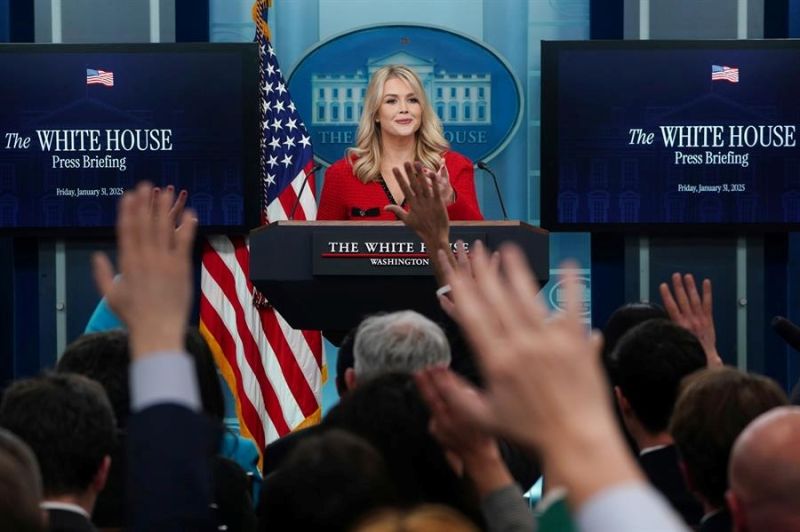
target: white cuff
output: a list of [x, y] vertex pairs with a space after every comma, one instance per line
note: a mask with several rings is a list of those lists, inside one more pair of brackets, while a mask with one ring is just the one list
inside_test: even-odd
[[194, 360], [188, 354], [181, 352], [164, 351], [152, 354], [132, 362], [129, 369], [131, 411], [136, 412], [157, 404], [167, 403], [180, 405], [199, 412], [202, 408]]

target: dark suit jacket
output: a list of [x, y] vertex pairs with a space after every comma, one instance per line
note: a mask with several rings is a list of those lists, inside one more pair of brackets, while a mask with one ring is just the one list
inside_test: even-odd
[[97, 532], [93, 524], [84, 516], [79, 513], [67, 510], [53, 509], [48, 509], [48, 515], [49, 525], [48, 530], [51, 532]]
[[219, 433], [209, 418], [181, 406], [170, 404], [161, 404], [147, 408], [131, 416], [128, 425], [128, 487], [129, 507], [132, 514], [129, 520], [129, 531], [200, 531], [213, 529], [209, 505], [212, 501], [211, 478], [211, 458], [214, 454], [216, 445], [219, 440]]
[[673, 507], [683, 518], [686, 523], [693, 527], [697, 527], [703, 515], [702, 507], [689, 491], [680, 470], [678, 452], [673, 444], [639, 456], [639, 462], [644, 472], [653, 486], [661, 492], [669, 501]]
[[125, 446], [125, 434], [118, 436], [117, 446], [111, 451], [111, 466], [106, 483], [103, 489], [98, 495], [92, 515], [92, 520], [98, 528], [124, 528], [126, 521], [126, 480], [127, 470]]
[[232, 460], [219, 456], [215, 456], [212, 461], [213, 483], [213, 495], [214, 505], [212, 514], [215, 527], [219, 530], [238, 531], [244, 532], [255, 531], [258, 525], [251, 495], [250, 482], [245, 472], [239, 464]]
[[[215, 456], [212, 460], [213, 483], [212, 483], [214, 503], [212, 517], [217, 527], [227, 526], [226, 530], [237, 531], [255, 530], [256, 521], [249, 481], [245, 472], [237, 463], [220, 456]], [[129, 515], [127, 508], [127, 469], [125, 447], [125, 435], [119, 441], [119, 448], [112, 451], [112, 466], [105, 487], [98, 496], [92, 516], [92, 520], [98, 528], [126, 528]]]

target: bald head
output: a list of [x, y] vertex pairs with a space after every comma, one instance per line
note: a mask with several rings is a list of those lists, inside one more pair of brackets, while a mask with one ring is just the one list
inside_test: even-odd
[[733, 447], [729, 473], [731, 493], [729, 498], [738, 530], [784, 530], [800, 528], [800, 407], [780, 407], [761, 415], [743, 431]]

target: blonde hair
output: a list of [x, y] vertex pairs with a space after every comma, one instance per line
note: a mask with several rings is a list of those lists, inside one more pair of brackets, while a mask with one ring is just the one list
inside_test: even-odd
[[355, 145], [347, 150], [346, 155], [353, 167], [354, 174], [363, 184], [379, 178], [382, 154], [381, 131], [376, 124], [376, 118], [382, 103], [384, 86], [388, 79], [398, 79], [407, 82], [419, 100], [422, 111], [420, 119], [421, 124], [416, 134], [415, 159], [421, 162], [424, 166], [437, 171], [442, 163], [442, 153], [450, 148], [444, 136], [441, 122], [431, 106], [419, 77], [412, 69], [403, 65], [387, 65], [375, 71], [370, 80], [364, 100], [364, 107], [357, 132]]

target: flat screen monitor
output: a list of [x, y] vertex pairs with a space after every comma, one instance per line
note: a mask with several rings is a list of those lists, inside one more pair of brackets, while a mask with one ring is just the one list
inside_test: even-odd
[[542, 139], [541, 143], [542, 225], [554, 231], [656, 231], [660, 230], [715, 231], [787, 231], [800, 229], [800, 96], [800, 42], [792, 40], [763, 41], [735, 40], [727, 41], [586, 41], [542, 43]]
[[256, 44], [133, 44], [115, 45], [13, 44], [0, 47], [0, 233], [25, 233], [37, 235], [111, 233], [121, 193], [143, 180], [189, 190], [188, 204], [197, 211], [202, 231], [245, 232], [258, 223], [257, 163], [258, 159], [258, 61]]

